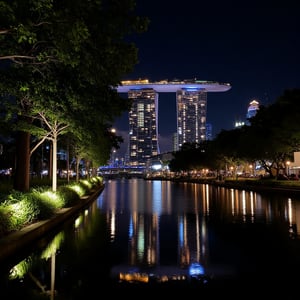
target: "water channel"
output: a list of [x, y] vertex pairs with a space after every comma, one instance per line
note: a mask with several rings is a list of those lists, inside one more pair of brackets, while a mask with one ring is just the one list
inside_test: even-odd
[[300, 273], [300, 242], [298, 229], [300, 225], [300, 197], [291, 197], [274, 193], [260, 194], [255, 192], [224, 188], [205, 184], [187, 183], [177, 183], [166, 181], [149, 181], [141, 179], [115, 179], [105, 181], [105, 189], [91, 205], [61, 227], [18, 255], [7, 260], [0, 268], [0, 299], [98, 299], [95, 295], [118, 292], [148, 290], [162, 289], [201, 290], [213, 290], [242, 288], [246, 291], [258, 292], [282, 289], [287, 296], [292, 294], [299, 281]]

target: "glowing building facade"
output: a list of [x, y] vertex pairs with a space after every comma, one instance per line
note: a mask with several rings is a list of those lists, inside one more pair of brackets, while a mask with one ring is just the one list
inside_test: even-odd
[[206, 115], [207, 97], [207, 93], [205, 89], [197, 88], [184, 88], [176, 91], [177, 109], [177, 123], [178, 145], [177, 150], [179, 150], [184, 143], [199, 143], [206, 140]]
[[176, 93], [177, 109], [177, 122], [176, 145], [174, 145], [174, 150], [179, 150], [183, 143], [199, 143], [206, 140], [206, 120], [207, 92], [223, 92], [228, 91], [231, 87], [229, 83], [221, 84], [217, 82], [207, 81], [189, 80], [160, 81], [151, 83], [147, 80], [127, 81], [123, 81], [121, 85], [116, 88], [119, 93], [127, 93], [129, 98], [133, 100], [131, 109], [129, 113], [129, 165], [145, 165], [147, 160], [153, 156], [160, 154], [158, 136], [158, 97], [160, 92]]
[[249, 104], [247, 111], [247, 119], [249, 119], [254, 116], [255, 116], [257, 112], [259, 109], [259, 102], [256, 100], [252, 100]]
[[150, 89], [128, 90], [128, 97], [133, 100], [131, 109], [129, 113], [129, 156], [131, 165], [144, 165], [147, 160], [151, 157], [159, 154], [158, 135], [158, 94], [154, 89], [148, 88]]

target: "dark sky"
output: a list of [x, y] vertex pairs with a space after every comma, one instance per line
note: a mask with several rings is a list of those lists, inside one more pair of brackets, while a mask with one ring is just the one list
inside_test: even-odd
[[[273, 1], [213, 1], [188, 0], [181, 1], [163, 0], [137, 0], [137, 14], [141, 16], [147, 16], [151, 21], [147, 32], [136, 37], [132, 40], [139, 50], [139, 63], [135, 66], [133, 74], [128, 74], [127, 79], [147, 78], [152, 81], [156, 81], [164, 79], [189, 79], [210, 80], [222, 83], [229, 83], [233, 86], [230, 91], [222, 93], [208, 93], [207, 110], [207, 122], [212, 124], [213, 137], [223, 129], [229, 130], [233, 128], [236, 118], [245, 120], [248, 103], [254, 99], [265, 105], [272, 103], [282, 94], [285, 89], [294, 88], [300, 88], [300, 21], [299, 4], [295, 1], [288, 0], [276, 5]], [[171, 136], [176, 130], [176, 117], [175, 94], [160, 94], [159, 101], [159, 124], [160, 146], [162, 152], [171, 150]], [[126, 138], [128, 127], [128, 120], [126, 114], [115, 123], [118, 131]]]

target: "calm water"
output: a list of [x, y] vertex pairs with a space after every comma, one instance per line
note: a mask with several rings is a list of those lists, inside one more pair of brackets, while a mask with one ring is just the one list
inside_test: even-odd
[[0, 291], [0, 299], [99, 299], [94, 295], [111, 295], [122, 292], [139, 295], [139, 291], [150, 291], [167, 289], [188, 291], [193, 290], [205, 291], [228, 290], [233, 293], [242, 288], [244, 297], [251, 293], [276, 292], [280, 289], [288, 299], [294, 292], [300, 282], [300, 250], [298, 229], [300, 220], [300, 198], [290, 198], [274, 194], [268, 195], [222, 188], [199, 184], [146, 181], [142, 179], [122, 179], [107, 181], [104, 191], [92, 205], [58, 230], [40, 241], [30, 249], [23, 250], [18, 257], [14, 257], [1, 266]]

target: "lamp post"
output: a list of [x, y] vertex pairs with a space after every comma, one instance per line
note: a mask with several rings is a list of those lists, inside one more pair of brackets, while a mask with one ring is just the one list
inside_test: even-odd
[[234, 176], [233, 171], [234, 167], [232, 165], [230, 168], [231, 174], [232, 179]]
[[253, 176], [253, 165], [251, 164], [249, 165], [250, 171], [250, 175]]
[[[110, 161], [109, 163], [111, 167], [115, 167], [116, 150], [114, 147], [113, 147], [111, 150]], [[111, 128], [110, 130], [112, 137], [115, 136], [116, 132], [116, 129], [115, 128]]]
[[286, 162], [287, 168], [287, 175], [289, 178], [290, 168], [290, 161], [288, 161]]

